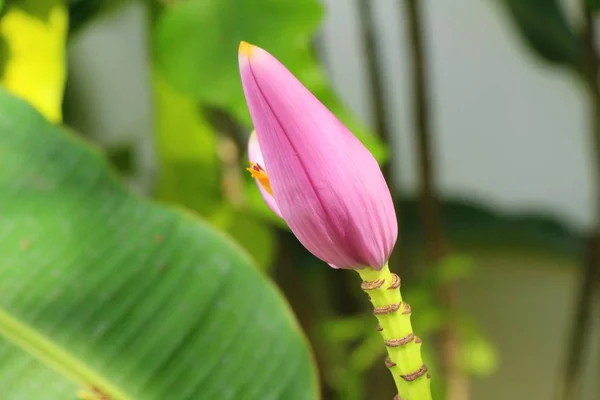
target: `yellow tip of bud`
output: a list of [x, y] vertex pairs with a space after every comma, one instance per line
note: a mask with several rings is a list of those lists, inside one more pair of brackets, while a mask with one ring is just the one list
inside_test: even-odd
[[238, 50], [240, 55], [244, 55], [248, 57], [250, 57], [253, 51], [255, 46], [244, 41], [241, 41], [239, 46], [239, 50]]

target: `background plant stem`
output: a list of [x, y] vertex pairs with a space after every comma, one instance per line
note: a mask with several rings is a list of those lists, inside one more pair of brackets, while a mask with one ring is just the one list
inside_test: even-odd
[[[428, 96], [429, 91], [428, 68], [423, 34], [424, 30], [421, 2], [417, 0], [404, 0], [406, 15], [412, 72], [413, 90], [414, 118], [419, 167], [419, 191], [421, 206], [422, 222], [424, 227], [427, 256], [432, 265], [439, 265], [444, 259], [448, 253], [447, 245], [443, 232], [439, 203], [439, 196], [436, 189], [433, 141], [431, 122], [431, 111]], [[468, 380], [463, 372], [459, 361], [460, 353], [460, 345], [456, 330], [450, 324], [446, 324], [441, 333], [438, 343], [438, 352], [440, 356], [442, 369], [446, 382], [446, 398], [453, 400], [464, 400], [468, 398]], [[439, 299], [449, 314], [454, 307], [455, 301], [455, 295], [451, 284], [446, 283], [439, 287], [437, 293]]]
[[[372, 0], [359, 0], [359, 21], [364, 43], [364, 48], [367, 63], [366, 68], [368, 79], [368, 88], [370, 91], [370, 98], [372, 102], [372, 111], [374, 118], [376, 132], [386, 144], [390, 145], [390, 138], [391, 134], [389, 124], [387, 120], [387, 111], [382, 82], [382, 70], [380, 60], [377, 53], [377, 49], [378, 45], [375, 31], [372, 4]], [[389, 160], [381, 167], [385, 177], [389, 180], [391, 176], [391, 161]]]
[[593, 13], [585, 1], [582, 1], [583, 17], [583, 36], [585, 49], [584, 56], [584, 81], [589, 97], [590, 129], [590, 140], [592, 144], [592, 158], [594, 173], [594, 179], [593, 186], [595, 193], [594, 225], [588, 241], [584, 270], [577, 296], [576, 310], [571, 333], [564, 374], [564, 388], [563, 399], [568, 400], [579, 399], [583, 358], [585, 352], [587, 335], [589, 331], [590, 316], [593, 306], [594, 293], [600, 278], [600, 87], [598, 83], [598, 57], [596, 47], [595, 31]]

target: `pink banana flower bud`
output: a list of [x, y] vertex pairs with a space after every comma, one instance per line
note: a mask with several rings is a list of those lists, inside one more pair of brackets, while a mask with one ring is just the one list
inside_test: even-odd
[[396, 216], [390, 192], [379, 166], [373, 156], [355, 136], [306, 88], [276, 59], [261, 48], [242, 42], [239, 49], [239, 66], [244, 93], [256, 132], [249, 140], [250, 171], [268, 205], [284, 220], [301, 243], [318, 258], [337, 268], [356, 269], [368, 267], [379, 270], [386, 264], [396, 242], [398, 231]]

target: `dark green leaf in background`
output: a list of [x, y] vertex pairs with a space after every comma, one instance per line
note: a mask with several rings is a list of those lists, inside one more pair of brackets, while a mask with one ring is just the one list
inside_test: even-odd
[[[468, 254], [475, 252], [487, 252], [511, 254], [521, 254], [525, 253], [550, 256], [555, 259], [568, 259], [575, 262], [583, 253], [584, 245], [582, 236], [571, 229], [561, 221], [550, 215], [527, 213], [520, 214], [499, 212], [494, 208], [484, 204], [463, 199], [457, 200], [446, 199], [440, 206], [444, 220], [444, 230], [455, 251]], [[397, 200], [402, 214], [400, 232], [402, 252], [422, 248], [425, 239], [418, 198]], [[468, 270], [470, 266], [464, 265], [453, 272], [446, 270], [444, 274], [454, 275], [461, 270]], [[454, 261], [463, 262], [460, 257]]]
[[508, 10], [511, 18], [528, 46], [536, 55], [549, 62], [578, 69], [582, 67], [582, 48], [575, 34], [570, 26], [566, 16], [558, 0], [499, 0]]
[[600, 0], [586, 0], [586, 2], [587, 6], [596, 11], [599, 10], [600, 10]]
[[101, 15], [115, 10], [131, 1], [132, 0], [68, 0], [69, 12], [69, 20], [70, 18], [69, 30], [71, 34], [78, 32], [81, 28], [95, 18]]
[[308, 347], [284, 300], [234, 244], [188, 213], [155, 205], [129, 193], [109, 170], [104, 160], [74, 136], [46, 122], [40, 115], [22, 101], [0, 91], [0, 349], [0, 399], [73, 399], [79, 389], [109, 391], [114, 399], [285, 399], [312, 400], [317, 398], [317, 382]]

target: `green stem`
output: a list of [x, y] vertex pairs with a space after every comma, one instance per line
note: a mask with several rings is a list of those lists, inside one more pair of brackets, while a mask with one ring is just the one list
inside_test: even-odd
[[414, 334], [410, 319], [411, 309], [408, 303], [403, 302], [400, 290], [400, 279], [396, 274], [392, 274], [386, 264], [380, 271], [369, 268], [357, 270], [363, 281], [361, 288], [368, 293], [370, 300], [374, 307], [374, 313], [380, 323], [378, 327], [385, 342], [388, 354], [386, 365], [390, 369], [398, 390], [398, 398], [405, 400], [431, 400], [430, 383], [430, 378], [425, 365], [421, 357], [421, 340]]

